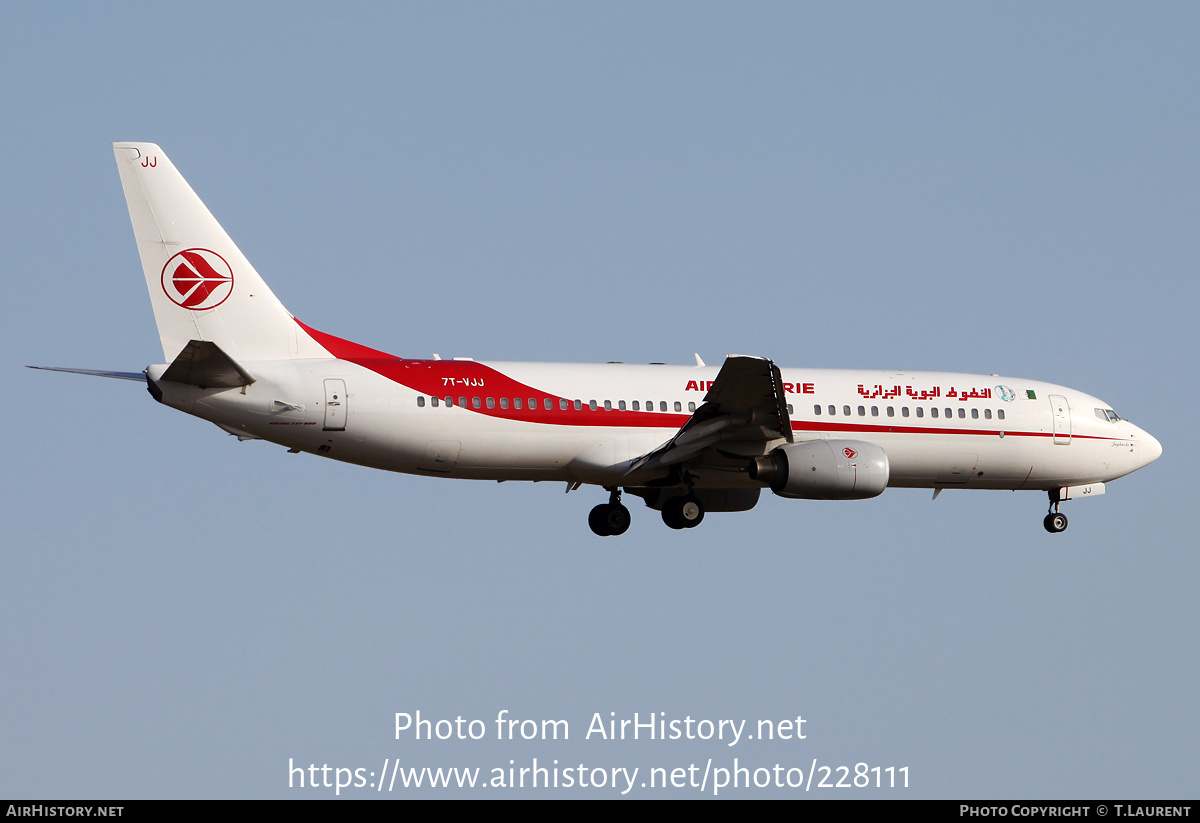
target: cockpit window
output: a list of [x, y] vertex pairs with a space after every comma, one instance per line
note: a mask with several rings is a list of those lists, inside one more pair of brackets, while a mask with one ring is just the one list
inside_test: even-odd
[[1117, 422], [1122, 419], [1111, 409], [1103, 409], [1097, 408], [1095, 411], [1096, 416], [1103, 420], [1111, 422]]

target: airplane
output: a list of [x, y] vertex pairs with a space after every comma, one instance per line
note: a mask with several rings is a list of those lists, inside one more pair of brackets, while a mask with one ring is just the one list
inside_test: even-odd
[[1158, 441], [1095, 397], [1058, 385], [1020, 378], [939, 372], [784, 369], [762, 356], [728, 355], [719, 368], [706, 366], [697, 353], [695, 366], [481, 362], [468, 358], [405, 359], [316, 330], [290, 315], [157, 144], [118, 142], [113, 148], [166, 361], [135, 373], [66, 368], [52, 369], [144, 382], [155, 401], [212, 422], [240, 440], [264, 440], [306, 453], [385, 470], [432, 477], [565, 482], [568, 492], [589, 484], [609, 493], [589, 514], [589, 528], [600, 537], [624, 534], [632, 520], [621, 494], [642, 499], [672, 530], [696, 527], [707, 513], [752, 510], [764, 489], [791, 499], [850, 500], [876, 497], [889, 487], [952, 489], [1040, 490], [1049, 494], [1044, 529], [1055, 534], [1068, 527], [1060, 502], [1103, 494], [1106, 483], [1150, 464], [1163, 452]]

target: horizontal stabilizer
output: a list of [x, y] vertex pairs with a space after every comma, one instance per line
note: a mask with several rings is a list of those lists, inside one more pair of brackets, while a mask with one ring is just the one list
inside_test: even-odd
[[34, 366], [27, 366], [28, 368], [80, 374], [145, 382], [147, 378], [143, 372], [123, 372], [72, 368], [56, 367]]
[[253, 378], [215, 343], [208, 341], [190, 340], [162, 375], [162, 379], [205, 388], [233, 388], [248, 385], [254, 382]]

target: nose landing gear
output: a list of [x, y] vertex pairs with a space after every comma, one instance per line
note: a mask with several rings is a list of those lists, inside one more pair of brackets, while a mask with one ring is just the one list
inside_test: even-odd
[[1054, 533], [1059, 533], [1066, 530], [1068, 523], [1067, 517], [1058, 511], [1060, 501], [1057, 489], [1048, 492], [1050, 503], [1049, 512], [1044, 519], [1043, 524], [1047, 532]]
[[1060, 513], [1053, 512], [1046, 515], [1044, 522], [1044, 526], [1047, 531], [1053, 533], [1058, 533], [1063, 531], [1067, 528], [1068, 522], [1066, 516]]

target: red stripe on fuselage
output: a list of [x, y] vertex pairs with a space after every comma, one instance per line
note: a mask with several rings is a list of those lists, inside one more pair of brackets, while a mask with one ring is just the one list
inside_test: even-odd
[[[481, 363], [462, 360], [426, 360], [404, 359], [317, 331], [296, 320], [303, 329], [336, 358], [354, 363], [421, 394], [442, 398], [453, 398], [454, 406], [460, 406], [459, 399], [466, 398], [467, 405], [461, 407], [490, 417], [551, 425], [626, 427], [647, 428], [679, 428], [690, 418], [688, 414], [591, 409], [584, 400], [580, 410], [575, 409], [575, 401], [527, 385]], [[499, 398], [520, 398], [524, 406], [535, 400], [536, 408], [499, 408]], [[496, 403], [494, 408], [487, 408], [488, 397]], [[475, 409], [472, 402], [479, 398], [480, 407]], [[560, 408], [565, 399], [568, 409]], [[552, 409], [545, 409], [547, 399]]]
[[[591, 409], [585, 400], [578, 411], [574, 406], [575, 401], [527, 385], [481, 363], [462, 360], [427, 360], [405, 359], [318, 331], [297, 320], [297, 324], [335, 358], [354, 363], [421, 394], [433, 397], [453, 398], [454, 406], [496, 418], [551, 425], [644, 428], [681, 428], [690, 418], [690, 414]], [[793, 418], [792, 427], [795, 432], [825, 432], [864, 435], [881, 433], [998, 436], [1002, 430], [1006, 436], [1053, 437], [1053, 432], [877, 425], [797, 420]], [[499, 408], [499, 398], [520, 398], [525, 406], [532, 399], [536, 401], [536, 409]], [[1114, 440], [1118, 438], [1075, 434], [1076, 439]], [[486, 401], [490, 397], [496, 401], [496, 408], [487, 408]], [[472, 401], [477, 397], [481, 408], [473, 408]], [[465, 397], [468, 405], [460, 406], [459, 399]], [[567, 400], [567, 410], [561, 408], [561, 400]], [[544, 408], [547, 398], [551, 401], [551, 409]]]

